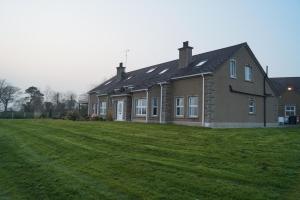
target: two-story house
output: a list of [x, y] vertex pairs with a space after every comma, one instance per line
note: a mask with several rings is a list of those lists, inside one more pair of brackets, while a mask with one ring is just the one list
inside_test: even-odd
[[157, 123], [172, 123], [210, 127], [252, 127], [273, 126], [277, 125], [278, 104], [276, 95], [273, 89], [270, 81], [253, 53], [246, 42], [241, 44], [196, 55], [192, 55], [193, 47], [189, 46], [188, 42], [184, 42], [182, 47], [178, 49], [179, 51], [179, 59], [151, 66], [133, 71], [127, 72], [121, 62], [117, 68], [117, 72], [115, 76], [88, 92], [89, 96], [89, 115], [97, 115], [105, 118], [110, 115], [114, 120], [123, 121], [133, 121]]

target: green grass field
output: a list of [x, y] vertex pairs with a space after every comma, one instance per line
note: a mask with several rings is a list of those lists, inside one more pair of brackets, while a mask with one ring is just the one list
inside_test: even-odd
[[300, 128], [256, 129], [209, 129], [171, 125], [161, 125], [113, 122], [80, 122], [45, 120], [0, 120], [0, 199], [185, 199], [247, 199], [251, 200], [258, 199], [300, 199]]

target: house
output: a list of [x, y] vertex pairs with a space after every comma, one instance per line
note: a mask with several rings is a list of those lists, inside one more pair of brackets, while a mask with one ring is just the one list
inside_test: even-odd
[[196, 55], [192, 54], [193, 49], [186, 40], [179, 49], [179, 59], [155, 65], [130, 72], [126, 72], [122, 62], [117, 68], [117, 72], [115, 76], [88, 92], [89, 96], [89, 115], [97, 115], [104, 118], [111, 116], [114, 120], [123, 121], [132, 121], [158, 123], [171, 123], [202, 126], [209, 127], [252, 127], [273, 126], [277, 125], [277, 110], [278, 102], [275, 91], [270, 81], [253, 53], [246, 42], [236, 45]]
[[[287, 122], [288, 118], [291, 116], [300, 116], [300, 77], [279, 77], [277, 78], [273, 77], [275, 78], [270, 78], [270, 79], [277, 90], [277, 91], [279, 95], [279, 102], [278, 111], [279, 117], [283, 117], [285, 118], [285, 122]], [[298, 124], [299, 122], [299, 117], [298, 118]]]

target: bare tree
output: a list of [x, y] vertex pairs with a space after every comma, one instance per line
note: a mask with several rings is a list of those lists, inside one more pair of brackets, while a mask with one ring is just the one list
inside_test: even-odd
[[10, 85], [4, 80], [0, 80], [0, 100], [3, 105], [4, 109], [4, 111], [7, 111], [8, 109], [8, 104], [14, 101], [17, 96], [18, 96], [20, 89], [11, 85]]
[[52, 98], [55, 93], [55, 91], [53, 91], [48, 85], [43, 92], [44, 96], [44, 101], [47, 102], [51, 102], [52, 100]]
[[6, 81], [4, 79], [0, 79], [0, 107], [4, 106], [3, 105], [2, 100], [1, 102], [2, 95], [3, 97], [4, 90], [7, 85]]
[[74, 110], [76, 105], [77, 100], [76, 102], [77, 95], [74, 92], [70, 91], [68, 92], [66, 92], [64, 96], [65, 96], [65, 102], [67, 111], [68, 110]]

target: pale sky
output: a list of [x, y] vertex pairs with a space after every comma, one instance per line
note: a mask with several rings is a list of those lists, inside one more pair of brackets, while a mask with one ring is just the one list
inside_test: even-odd
[[11, 83], [23, 89], [33, 85], [38, 87], [42, 90], [49, 85], [53, 90], [62, 91], [73, 91], [78, 94], [83, 93], [115, 74], [118, 63], [125, 60], [125, 50], [130, 48], [126, 70], [129, 71], [178, 58], [178, 49], [184, 41], [190, 41], [190, 45], [194, 47], [193, 54], [196, 54], [244, 42], [248, 43], [263, 67], [269, 64], [270, 76], [300, 76], [300, 1], [296, 0], [279, 1], [269, 0], [248, 0], [243, 1], [239, 0], [163, 0], [117, 0], [95, 1], [89, 0], [75, 1], [51, 0], [47, 1], [39, 0], [34, 1], [24, 0], [0, 0], [0, 79], [5, 79]]

